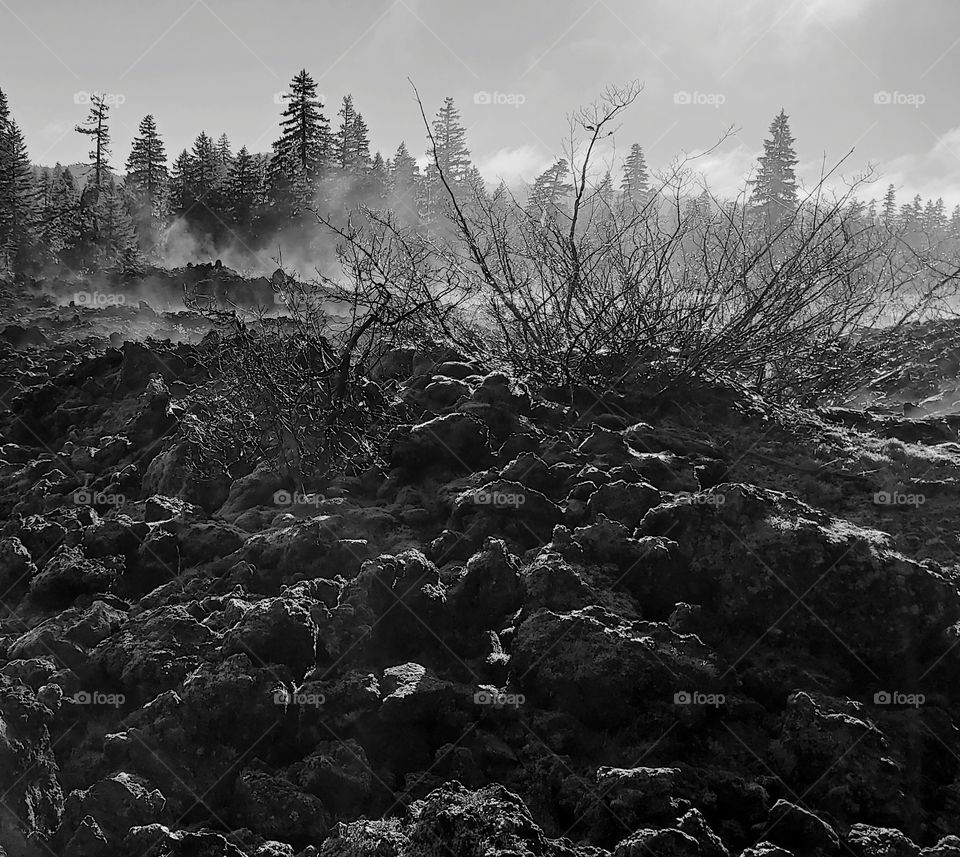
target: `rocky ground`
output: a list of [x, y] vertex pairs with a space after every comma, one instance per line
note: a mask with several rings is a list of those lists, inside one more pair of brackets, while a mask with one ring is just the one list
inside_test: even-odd
[[[137, 307], [67, 307], [28, 289], [4, 291], [0, 476], [0, 850], [9, 855], [208, 857], [219, 855], [643, 857], [960, 855], [960, 525], [957, 517], [960, 446], [951, 409], [905, 415], [897, 403], [919, 395], [881, 378], [867, 408], [787, 409], [723, 384], [691, 384], [669, 392], [534, 388], [454, 353], [400, 353], [379, 380], [403, 404], [408, 423], [383, 438], [384, 469], [293, 487], [263, 468], [234, 480], [195, 478], [182, 428], [185, 396], [207, 380], [200, 320]], [[926, 389], [948, 390], [957, 373], [945, 362]]]

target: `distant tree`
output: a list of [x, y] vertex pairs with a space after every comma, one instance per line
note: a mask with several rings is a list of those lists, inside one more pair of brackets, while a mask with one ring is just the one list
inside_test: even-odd
[[361, 198], [364, 203], [374, 208], [385, 208], [388, 198], [390, 178], [386, 162], [379, 151], [374, 156], [368, 168], [361, 181]]
[[137, 244], [132, 220], [125, 203], [124, 196], [120, 191], [113, 176], [108, 175], [101, 189], [101, 193], [98, 201], [99, 213], [98, 219], [99, 229], [96, 239], [96, 243], [101, 263], [105, 265], [118, 264], [125, 265], [133, 263], [137, 257]]
[[561, 158], [536, 178], [532, 187], [527, 204], [528, 213], [532, 216], [544, 220], [555, 220], [562, 209], [567, 198], [573, 190], [573, 185], [567, 181], [569, 177], [569, 165], [566, 159]]
[[956, 205], [952, 212], [949, 226], [950, 236], [953, 241], [960, 242], [960, 205]]
[[348, 94], [344, 96], [339, 113], [340, 123], [334, 142], [334, 161], [342, 171], [356, 175], [360, 175], [368, 169], [370, 164], [369, 139], [368, 130], [362, 116], [355, 109], [352, 96]]
[[170, 213], [175, 216], [184, 216], [191, 207], [191, 191], [190, 186], [193, 169], [192, 159], [189, 153], [185, 148], [176, 159], [173, 164], [170, 177], [169, 190], [169, 205]]
[[448, 193], [440, 178], [441, 170], [454, 194], [465, 199], [469, 191], [477, 189], [478, 174], [473, 170], [466, 138], [466, 131], [460, 119], [460, 115], [452, 97], [447, 97], [432, 124], [432, 141], [429, 141], [427, 153], [428, 161], [423, 184], [421, 205], [427, 223], [435, 227], [441, 220], [447, 203]]
[[43, 231], [42, 238], [52, 262], [69, 261], [71, 253], [76, 254], [80, 231], [79, 195], [71, 170], [63, 168], [58, 162], [51, 173], [49, 214], [44, 216], [42, 222]]
[[22, 270], [29, 261], [30, 251], [35, 238], [34, 229], [35, 208], [37, 188], [23, 136], [17, 124], [11, 116], [5, 97], [0, 102], [0, 268]]
[[889, 184], [883, 199], [882, 213], [881, 218], [884, 225], [888, 227], [893, 227], [895, 223], [897, 214], [896, 207], [896, 191], [893, 184]]
[[189, 183], [191, 194], [194, 200], [203, 202], [214, 193], [222, 174], [221, 163], [218, 151], [212, 139], [202, 130], [195, 140], [191, 155], [190, 164]]
[[412, 224], [420, 220], [417, 204], [421, 175], [416, 161], [409, 152], [404, 142], [401, 142], [390, 166], [388, 205], [406, 224]]
[[158, 133], [154, 117], [147, 114], [140, 124], [126, 164], [126, 178], [124, 187], [134, 219], [134, 223], [141, 248], [145, 250], [152, 249], [158, 242], [165, 209], [165, 201], [169, 180], [164, 145]]
[[791, 134], [787, 114], [782, 109], [770, 126], [770, 138], [764, 141], [764, 153], [758, 158], [759, 168], [756, 178], [752, 182], [753, 187], [750, 202], [754, 209], [762, 212], [768, 222], [775, 222], [785, 216], [790, 216], [796, 209], [798, 202], [797, 187], [794, 169], [798, 161], [793, 145], [795, 141]]
[[227, 211], [230, 222], [236, 225], [247, 235], [251, 234], [253, 224], [259, 214], [258, 210], [262, 202], [263, 180], [261, 169], [256, 158], [249, 153], [245, 145], [238, 153], [230, 166], [226, 181], [226, 189]]
[[624, 174], [621, 182], [620, 189], [626, 201], [639, 205], [645, 204], [649, 198], [650, 190], [650, 178], [643, 151], [639, 144], [634, 142], [624, 163]]
[[230, 141], [226, 133], [222, 133], [216, 143], [216, 149], [219, 162], [223, 170], [225, 176], [234, 158]]
[[[466, 183], [471, 164], [466, 139], [466, 131], [461, 122], [459, 112], [452, 97], [447, 97], [434, 122], [432, 127], [436, 149], [436, 161], [449, 181], [455, 184]], [[431, 161], [435, 160], [432, 148], [427, 153]], [[432, 164], [428, 169], [428, 175], [431, 168], [436, 172], [436, 165]]]
[[75, 130], [85, 136], [90, 137], [92, 147], [89, 153], [90, 164], [93, 169], [92, 178], [92, 184], [96, 191], [100, 190], [109, 172], [110, 140], [108, 121], [109, 108], [103, 95], [95, 92], [91, 97], [89, 114], [84, 123], [76, 126]]
[[281, 210], [281, 216], [300, 213], [311, 204], [319, 181], [329, 164], [331, 153], [331, 138], [329, 122], [322, 112], [323, 105], [317, 94], [317, 85], [304, 68], [292, 80], [286, 106], [280, 119], [281, 136], [273, 145], [273, 158], [271, 162], [271, 192], [274, 202]]
[[947, 221], [945, 207], [945, 203], [941, 197], [935, 201], [929, 199], [924, 207], [922, 220], [924, 231], [932, 238], [937, 239], [945, 236], [947, 228]]

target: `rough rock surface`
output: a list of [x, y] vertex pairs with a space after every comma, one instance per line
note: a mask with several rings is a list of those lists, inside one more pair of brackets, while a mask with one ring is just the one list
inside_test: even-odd
[[[703, 382], [664, 393], [540, 388], [456, 355], [397, 352], [381, 380], [405, 419], [382, 438], [382, 465], [325, 482], [304, 503], [278, 500], [297, 488], [263, 465], [229, 478], [195, 474], [181, 424], [185, 391], [206, 380], [198, 345], [147, 341], [108, 349], [67, 344], [54, 323], [3, 330], [10, 405], [0, 415], [0, 851], [10, 855], [231, 855], [235, 857], [445, 857], [452, 855], [755, 857], [952, 857], [960, 854], [960, 533], [957, 522], [960, 451], [951, 427], [850, 408], [788, 411], [728, 385]], [[146, 324], [147, 314], [131, 308], [118, 316], [125, 325]]]

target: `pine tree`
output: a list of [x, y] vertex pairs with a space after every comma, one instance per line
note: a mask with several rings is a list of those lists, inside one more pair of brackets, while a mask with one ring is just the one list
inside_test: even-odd
[[960, 242], [960, 205], [957, 205], [953, 210], [951, 215], [949, 227], [951, 239], [956, 242]]
[[275, 204], [281, 207], [283, 214], [298, 214], [311, 203], [319, 181], [329, 164], [331, 148], [329, 123], [322, 111], [323, 105], [317, 95], [317, 85], [304, 68], [294, 77], [280, 123], [281, 137], [273, 145], [273, 158], [271, 162], [271, 189]]
[[620, 188], [625, 201], [638, 205], [643, 205], [650, 199], [650, 178], [643, 151], [640, 145], [636, 143], [631, 146], [630, 151], [624, 163], [624, 173]]
[[152, 249], [158, 243], [169, 179], [164, 146], [158, 133], [154, 117], [147, 114], [140, 124], [126, 164], [127, 173], [124, 188], [134, 219], [135, 227], [141, 248]]
[[477, 174], [473, 172], [466, 141], [466, 132], [460, 120], [460, 115], [452, 97], [447, 97], [432, 125], [432, 140], [427, 152], [428, 162], [424, 181], [421, 187], [422, 192], [421, 207], [427, 225], [434, 227], [441, 221], [448, 201], [448, 192], [441, 177], [441, 173], [451, 191], [459, 197], [466, 198], [471, 189], [477, 190]]
[[95, 92], [91, 97], [91, 101], [89, 115], [83, 124], [75, 126], [75, 131], [92, 138], [92, 148], [89, 153], [90, 164], [93, 168], [92, 185], [98, 193], [107, 177], [109, 171], [110, 141], [108, 122], [109, 107], [106, 103], [103, 95]]
[[420, 171], [415, 159], [410, 154], [404, 142], [401, 142], [393, 159], [390, 170], [388, 203], [390, 208], [404, 223], [411, 224], [418, 222], [420, 218], [417, 203], [421, 178]]
[[29, 261], [30, 250], [34, 239], [34, 226], [36, 191], [36, 184], [23, 136], [17, 124], [10, 115], [5, 99], [0, 110], [0, 185], [0, 268], [22, 270]]
[[226, 189], [227, 211], [230, 222], [245, 228], [245, 234], [249, 234], [249, 230], [255, 219], [258, 208], [261, 202], [262, 188], [262, 178], [257, 160], [249, 152], [244, 145], [236, 156], [231, 165], [226, 181]]
[[98, 219], [99, 229], [96, 242], [100, 257], [101, 264], [117, 264], [125, 266], [135, 263], [137, 259], [135, 234], [132, 221], [123, 196], [113, 176], [109, 175], [104, 183], [98, 204], [100, 210]]
[[561, 210], [567, 197], [573, 190], [573, 185], [565, 180], [569, 177], [569, 166], [566, 159], [561, 158], [539, 176], [535, 180], [528, 199], [527, 210], [530, 215], [543, 221], [555, 221]]
[[213, 194], [221, 178], [221, 164], [216, 146], [213, 141], [205, 132], [201, 131], [195, 141], [190, 160], [191, 168], [189, 175], [189, 184], [191, 195], [197, 202], [206, 202]]
[[193, 168], [192, 159], [189, 153], [185, 148], [174, 162], [171, 173], [169, 188], [169, 205], [170, 213], [177, 217], [184, 216], [189, 210], [192, 204], [190, 185]]
[[361, 201], [366, 205], [376, 209], [382, 209], [386, 206], [389, 187], [389, 174], [386, 163], [380, 152], [376, 152], [361, 180], [359, 188]]
[[794, 139], [791, 135], [787, 115], [783, 109], [770, 125], [770, 139], [764, 140], [764, 154], [758, 158], [759, 168], [756, 179], [751, 182], [753, 186], [750, 202], [754, 209], [763, 213], [769, 224], [795, 212], [798, 202], [797, 189], [794, 169], [798, 161], [793, 147]]
[[896, 191], [893, 184], [889, 184], [883, 199], [883, 204], [881, 218], [885, 227], [892, 228], [896, 220]]
[[231, 144], [227, 134], [223, 132], [218, 139], [216, 145], [218, 160], [222, 168], [225, 177], [234, 159]]
[[432, 147], [427, 153], [430, 163], [428, 174], [432, 171], [436, 172], [438, 167], [452, 186], [465, 183], [471, 164], [466, 142], [466, 132], [460, 120], [460, 115], [452, 97], [447, 97], [434, 122], [432, 129], [436, 154]]
[[43, 239], [51, 259], [54, 263], [66, 261], [69, 253], [76, 250], [79, 237], [79, 195], [71, 172], [57, 163], [51, 175], [50, 190], [49, 217], [45, 215], [43, 219]]

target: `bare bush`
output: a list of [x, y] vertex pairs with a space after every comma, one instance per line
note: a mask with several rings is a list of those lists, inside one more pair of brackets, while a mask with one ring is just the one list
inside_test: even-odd
[[191, 400], [185, 423], [202, 467], [236, 474], [268, 461], [296, 484], [344, 472], [357, 473], [379, 462], [379, 443], [386, 429], [402, 415], [387, 386], [371, 379], [399, 347], [425, 347], [452, 342], [455, 337], [455, 312], [462, 293], [455, 278], [434, 267], [426, 238], [397, 226], [389, 215], [363, 210], [342, 226], [320, 219], [340, 240], [337, 251], [340, 272], [305, 283], [285, 275], [275, 283], [278, 314], [262, 309], [256, 313], [197, 307], [220, 327], [216, 338], [205, 343], [213, 382]]
[[[767, 393], [812, 401], [849, 392], [862, 384], [875, 364], [857, 332], [885, 325], [889, 331], [955, 293], [957, 265], [937, 264], [914, 249], [908, 259], [898, 237], [867, 224], [856, 214], [855, 194], [871, 177], [861, 176], [840, 194], [827, 191], [836, 168], [825, 174], [798, 206], [771, 223], [740, 199], [725, 204], [703, 189], [692, 206], [690, 157], [682, 160], [660, 179], [660, 186], [640, 203], [607, 195], [591, 164], [601, 141], [612, 134], [614, 121], [639, 96], [639, 86], [608, 89], [602, 100], [574, 115], [566, 154], [572, 169], [573, 193], [569, 207], [522, 205], [507, 193], [488, 197], [480, 191], [464, 202], [447, 186], [458, 242], [446, 250], [443, 264], [470, 288], [489, 350], [514, 370], [535, 375], [551, 383], [614, 383], [647, 372], [666, 380], [704, 374], [733, 376]], [[916, 276], [921, 264], [927, 275]]]

